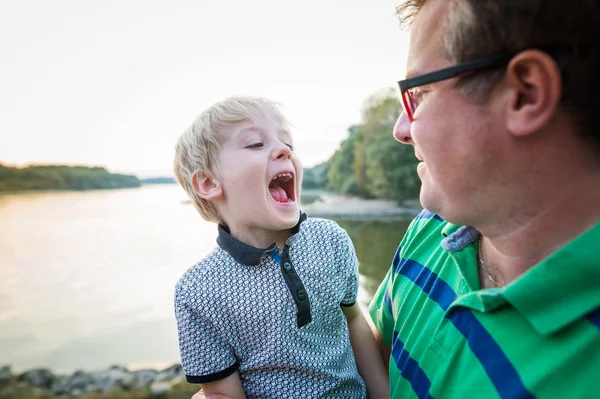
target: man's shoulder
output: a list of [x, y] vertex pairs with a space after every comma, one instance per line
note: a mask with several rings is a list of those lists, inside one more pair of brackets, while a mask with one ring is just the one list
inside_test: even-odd
[[423, 209], [411, 222], [402, 241], [401, 246], [404, 248], [417, 246], [423, 248], [433, 245], [437, 246], [444, 240], [443, 230], [450, 224], [438, 215], [425, 209]]
[[411, 222], [406, 232], [434, 231], [438, 231], [443, 229], [448, 223], [442, 217], [435, 213], [429, 211], [424, 208]]

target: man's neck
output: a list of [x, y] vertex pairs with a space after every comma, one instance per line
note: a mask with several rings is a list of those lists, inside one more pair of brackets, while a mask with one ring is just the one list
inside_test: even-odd
[[550, 197], [542, 198], [537, 209], [525, 209], [512, 225], [505, 220], [501, 223], [491, 223], [477, 227], [484, 237], [482, 247], [486, 264], [500, 284], [506, 284], [514, 280], [535, 265], [593, 226], [600, 221], [600, 176], [595, 176], [597, 180], [582, 178], [570, 185], [556, 186], [556, 194]]

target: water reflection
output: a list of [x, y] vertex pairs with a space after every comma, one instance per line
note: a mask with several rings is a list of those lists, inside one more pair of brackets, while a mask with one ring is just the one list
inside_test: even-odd
[[[12, 364], [14, 371], [37, 367], [48, 367], [58, 372], [68, 372], [78, 368], [92, 370], [118, 364], [134, 367], [153, 367], [166, 366], [178, 360], [177, 336], [172, 303], [174, 285], [183, 272], [214, 248], [217, 231], [215, 225], [203, 221], [191, 205], [183, 203], [186, 194], [177, 186], [144, 186], [138, 189], [84, 192], [21, 193], [0, 196], [0, 364]], [[369, 222], [337, 220], [353, 240], [360, 263], [361, 282], [359, 303], [365, 306], [385, 275], [408, 222]]]
[[364, 305], [370, 301], [380, 283], [383, 279], [388, 271], [392, 262], [396, 250], [410, 222], [411, 221], [372, 221], [336, 220], [340, 226], [346, 230], [353, 241], [359, 262], [359, 269], [361, 276], [361, 288], [364, 289], [366, 296], [361, 299]]

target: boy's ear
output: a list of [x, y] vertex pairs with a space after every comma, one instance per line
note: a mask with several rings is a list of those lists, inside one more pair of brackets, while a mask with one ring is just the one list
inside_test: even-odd
[[219, 180], [209, 173], [197, 170], [193, 173], [192, 178], [192, 183], [194, 190], [199, 197], [209, 201], [215, 200], [221, 197], [223, 193], [222, 186]]

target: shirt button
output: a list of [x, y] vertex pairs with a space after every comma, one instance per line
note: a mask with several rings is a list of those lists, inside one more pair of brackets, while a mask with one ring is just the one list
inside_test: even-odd
[[290, 269], [292, 268], [290, 263], [288, 262], [284, 262], [283, 266], [286, 271], [292, 270]]
[[304, 290], [300, 290], [299, 292], [298, 290], [298, 299], [302, 301], [303, 300], [304, 300], [306, 295]]

